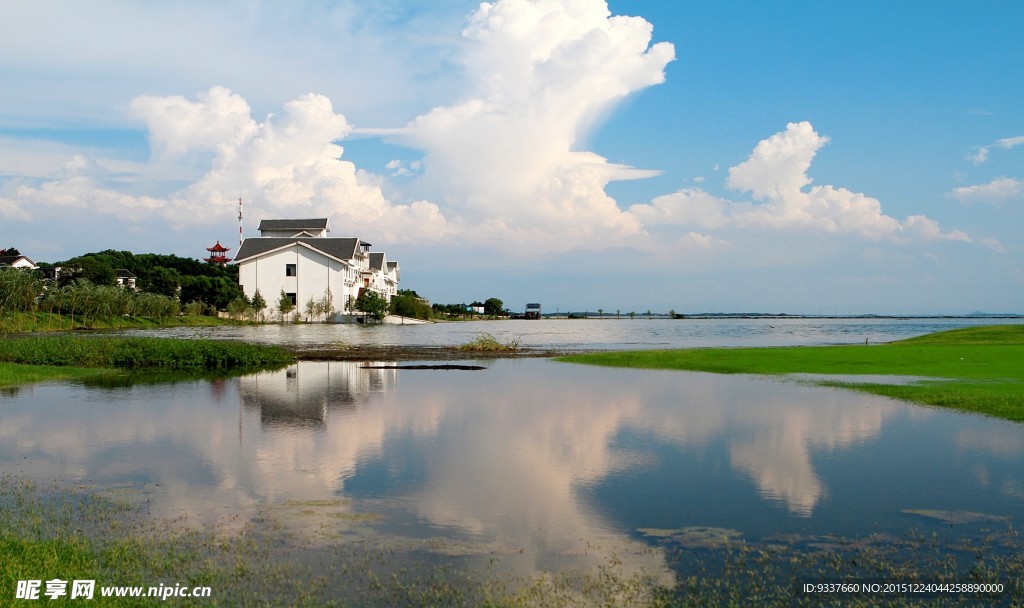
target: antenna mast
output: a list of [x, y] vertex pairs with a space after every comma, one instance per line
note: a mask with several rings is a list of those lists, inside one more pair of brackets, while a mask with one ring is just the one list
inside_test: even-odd
[[238, 203], [238, 210], [239, 232], [239, 248], [241, 248], [243, 240], [243, 203], [242, 198], [239, 198]]

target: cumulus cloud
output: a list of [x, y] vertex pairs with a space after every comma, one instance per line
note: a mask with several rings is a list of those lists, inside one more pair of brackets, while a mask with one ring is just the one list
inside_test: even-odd
[[[466, 83], [456, 101], [424, 112], [401, 129], [374, 131], [424, 153], [421, 160], [387, 162], [388, 177], [402, 177], [407, 198], [397, 202], [384, 195], [385, 176], [371, 174], [344, 158], [343, 141], [356, 130], [326, 96], [309, 93], [284, 104], [279, 112], [258, 120], [244, 97], [219, 85], [194, 97], [141, 95], [128, 104], [129, 114], [146, 125], [153, 154], [146, 171], [173, 177], [159, 194], [124, 187], [126, 182], [83, 155], [76, 158], [57, 175], [7, 184], [0, 194], [0, 216], [25, 220], [38, 212], [70, 207], [135, 220], [156, 216], [180, 225], [198, 225], [225, 217], [240, 196], [262, 217], [329, 216], [337, 233], [370, 235], [376, 243], [429, 242], [454, 236], [467, 245], [533, 252], [621, 247], [708, 250], [728, 246], [741, 230], [805, 232], [848, 235], [874, 240], [971, 240], [962, 231], [943, 231], [935, 221], [919, 214], [900, 220], [884, 213], [878, 199], [834, 185], [813, 185], [808, 172], [818, 151], [830, 141], [808, 122], [793, 123], [757, 144], [748, 158], [728, 171], [727, 188], [751, 194], [751, 200], [729, 200], [691, 186], [623, 211], [605, 189], [611, 181], [649, 177], [657, 173], [618, 164], [585, 149], [588, 137], [622, 98], [665, 80], [665, 66], [675, 58], [672, 44], [652, 42], [652, 25], [639, 17], [612, 16], [604, 0], [505, 0], [482, 4], [466, 22], [460, 59]], [[1008, 138], [991, 145], [1009, 149], [1024, 142], [1024, 138]], [[981, 190], [957, 189], [954, 198], [981, 197]], [[1009, 184], [989, 184], [991, 191]]]
[[385, 198], [375, 178], [357, 170], [354, 164], [341, 158], [345, 150], [334, 142], [345, 137], [352, 129], [343, 115], [334, 113], [330, 99], [312, 93], [286, 103], [281, 112], [257, 123], [244, 99], [224, 87], [214, 87], [191, 100], [180, 97], [139, 96], [129, 105], [132, 115], [146, 124], [157, 164], [199, 166], [199, 174], [189, 185], [163, 197], [141, 196], [120, 192], [99, 165], [80, 154], [71, 160], [60, 175], [40, 183], [19, 185], [0, 207], [5, 215], [25, 218], [30, 210], [80, 209], [135, 220], [160, 216], [178, 225], [194, 225], [218, 220], [216, 209], [230, 209], [241, 195], [266, 216], [330, 216], [337, 231], [347, 234], [373, 234], [376, 242], [435, 240], [447, 234], [446, 222], [436, 205], [425, 201], [395, 204]]
[[816, 132], [810, 122], [789, 123], [786, 129], [758, 143], [748, 159], [729, 170], [727, 184], [732, 189], [752, 193], [754, 200], [737, 202], [713, 196], [698, 188], [689, 188], [653, 200], [651, 204], [634, 205], [629, 212], [641, 220], [649, 231], [659, 224], [671, 224], [709, 229], [729, 227], [795, 230], [832, 234], [849, 234], [873, 240], [885, 238], [892, 240], [948, 240], [971, 241], [962, 231], [943, 232], [935, 221], [919, 214], [901, 221], [882, 212], [881, 202], [870, 196], [830, 185], [812, 186], [808, 171], [817, 151], [830, 140]]
[[963, 203], [1000, 203], [1021, 198], [1024, 193], [1024, 185], [1020, 180], [1007, 177], [1001, 177], [984, 184], [975, 185], [955, 188], [948, 194], [953, 198]]
[[613, 244], [643, 232], [635, 218], [622, 212], [604, 188], [610, 181], [643, 177], [654, 174], [607, 162], [606, 158], [580, 149], [596, 124], [627, 94], [664, 81], [664, 68], [674, 57], [674, 48], [668, 42], [651, 45], [652, 27], [645, 19], [611, 15], [604, 0], [508, 0], [482, 4], [462, 33], [467, 44], [461, 60], [472, 92], [464, 99], [422, 114], [394, 136], [404, 143], [424, 151], [424, 175], [416, 185], [433, 198], [443, 199], [454, 220], [463, 227], [466, 237], [517, 248], [526, 244], [544, 249]]

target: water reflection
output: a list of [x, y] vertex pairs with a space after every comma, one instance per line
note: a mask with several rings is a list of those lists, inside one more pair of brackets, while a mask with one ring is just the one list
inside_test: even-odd
[[861, 533], [907, 525], [900, 515], [905, 509], [937, 509], [1024, 516], [1024, 432], [1019, 425], [916, 407], [867, 395], [752, 377], [593, 368], [538, 360], [495, 361], [486, 371], [372, 370], [350, 362], [302, 362], [285, 369], [227, 380], [101, 389], [69, 385], [43, 385], [0, 399], [0, 463], [4, 469], [40, 479], [68, 478], [148, 502], [154, 515], [241, 527], [270, 513], [290, 532], [322, 540], [363, 536], [368, 525], [377, 537], [442, 538], [476, 548], [482, 554], [515, 555], [515, 567], [531, 573], [567, 559], [600, 562], [611, 554], [630, 555], [634, 567], [664, 569], [663, 557], [648, 552], [638, 529], [679, 529], [698, 525], [735, 529], [750, 537], [782, 532]]

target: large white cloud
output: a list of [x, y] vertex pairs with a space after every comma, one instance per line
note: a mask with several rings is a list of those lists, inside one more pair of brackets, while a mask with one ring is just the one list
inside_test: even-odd
[[399, 240], [435, 240], [446, 235], [447, 226], [436, 205], [422, 201], [399, 205], [386, 200], [375, 177], [358, 171], [354, 164], [341, 158], [345, 150], [334, 142], [352, 131], [344, 116], [335, 113], [328, 98], [311, 93], [285, 104], [281, 113], [256, 122], [245, 100], [223, 87], [214, 87], [193, 101], [177, 96], [167, 97], [141, 96], [130, 103], [130, 113], [147, 124], [156, 164], [169, 167], [166, 172], [174, 174], [183, 167], [195, 167], [198, 174], [187, 186], [162, 197], [135, 195], [120, 191], [109, 174], [95, 163], [79, 156], [69, 164], [64, 175], [35, 184], [20, 184], [0, 208], [14, 217], [69, 208], [119, 216], [136, 222], [159, 216], [180, 226], [217, 222], [242, 196], [264, 217], [332, 216], [336, 231], [349, 235], [372, 235], [375, 242], [390, 243]]
[[580, 148], [595, 124], [620, 100], [634, 91], [664, 81], [664, 66], [675, 57], [673, 46], [667, 43], [651, 44], [652, 26], [640, 18], [611, 16], [604, 0], [507, 0], [480, 6], [463, 32], [467, 45], [462, 59], [471, 92], [467, 98], [419, 116], [395, 136], [424, 152], [424, 174], [417, 185], [432, 197], [443, 201], [466, 236], [512, 248], [559, 249], [623, 243], [626, 238], [642, 233], [638, 220], [622, 212], [603, 188], [611, 181], [652, 175], [616, 164]]
[[[140, 95], [129, 104], [129, 114], [146, 125], [153, 153], [151, 161], [128, 177], [82, 156], [54, 176], [8, 181], [0, 193], [0, 216], [15, 219], [36, 219], [70, 209], [113, 215], [133, 223], [156, 217], [181, 225], [210, 224], [230, 216], [235, 201], [242, 196], [258, 217], [331, 216], [337, 233], [365, 236], [376, 243], [431, 242], [453, 237], [466, 244], [522, 252], [618, 248], [711, 250], [733, 242], [742, 230], [803, 232], [890, 241], [971, 240], [962, 231], [943, 231], [934, 220], [919, 214], [900, 220], [884, 213], [879, 199], [832, 185], [814, 186], [808, 172], [818, 151], [829, 141], [807, 122], [794, 123], [757, 144], [748, 159], [729, 170], [727, 187], [752, 194], [752, 200], [733, 201], [688, 187], [623, 211], [605, 189], [611, 181], [647, 177], [654, 173], [614, 163], [585, 149], [587, 137], [624, 96], [662, 82], [675, 50], [669, 43], [652, 44], [652, 26], [644, 19], [611, 15], [604, 0], [504, 0], [480, 5], [464, 29], [460, 59], [465, 82], [455, 102], [433, 108], [396, 130], [376, 130], [424, 153], [402, 200], [388, 199], [382, 186], [386, 178], [363, 171], [344, 157], [342, 143], [355, 129], [325, 95], [307, 94], [284, 104], [280, 112], [257, 119], [245, 97], [218, 85], [190, 99], [180, 96]], [[1015, 137], [993, 144], [1008, 148], [1018, 145]], [[963, 190], [962, 197], [975, 196], [980, 190]]]
[[808, 121], [787, 124], [786, 129], [758, 143], [748, 159], [729, 170], [727, 185], [734, 190], [752, 192], [754, 201], [735, 202], [712, 196], [698, 188], [683, 189], [671, 195], [656, 198], [651, 204], [634, 205], [629, 212], [644, 221], [647, 228], [652, 229], [658, 224], [680, 225], [711, 231], [725, 226], [736, 228], [755, 228], [830, 234], [845, 234], [873, 240], [948, 240], [971, 241], [967, 235], [958, 230], [943, 232], [935, 221], [922, 215], [914, 215], [902, 221], [883, 213], [880, 201], [870, 196], [830, 185], [812, 186], [808, 171], [818, 150], [828, 142], [828, 138], [818, 134]]

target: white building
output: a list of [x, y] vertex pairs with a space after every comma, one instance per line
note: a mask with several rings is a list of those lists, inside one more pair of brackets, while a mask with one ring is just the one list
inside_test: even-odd
[[10, 256], [0, 256], [0, 267], [9, 267], [30, 270], [35, 270], [37, 267], [33, 261], [27, 257], [22, 255], [14, 255]]
[[328, 218], [264, 220], [259, 225], [260, 237], [245, 239], [239, 249], [234, 261], [239, 267], [239, 281], [245, 295], [251, 299], [258, 289], [264, 300], [271, 305], [277, 302], [282, 291], [290, 298], [301, 314], [309, 300], [319, 301], [329, 297], [334, 313], [345, 313], [350, 302], [354, 301], [363, 289], [371, 289], [389, 300], [398, 290], [399, 270], [397, 262], [388, 262], [384, 253], [370, 252], [370, 244], [353, 237], [341, 238], [327, 237], [330, 227]]

